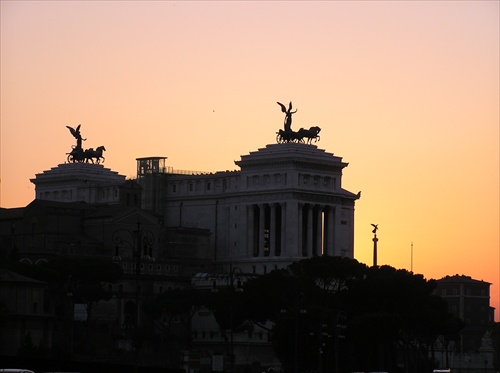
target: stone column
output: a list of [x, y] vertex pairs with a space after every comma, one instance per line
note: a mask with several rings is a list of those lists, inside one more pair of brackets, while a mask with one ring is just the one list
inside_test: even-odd
[[315, 250], [312, 251], [318, 256], [320, 256], [324, 253], [322, 252], [323, 246], [323, 206], [318, 206], [317, 217], [316, 232], [316, 245]]
[[298, 256], [302, 256], [303, 240], [303, 234], [304, 236], [303, 227], [303, 212], [304, 204], [302, 203], [298, 203], [298, 215], [297, 213], [298, 219], [297, 239], [296, 246], [296, 250], [293, 254], [293, 255]]
[[255, 231], [254, 222], [254, 205], [251, 205], [247, 206], [247, 246], [246, 250], [247, 254], [247, 257], [253, 257], [254, 253], [254, 229]]
[[279, 204], [281, 205], [281, 231], [280, 233], [281, 237], [280, 244], [281, 244], [280, 251], [280, 255], [283, 256], [285, 255], [285, 251], [287, 250], [286, 239], [286, 203], [282, 202], [284, 203]]
[[340, 238], [341, 240], [340, 230], [340, 226], [339, 226], [341, 219], [341, 208], [340, 204], [335, 206], [334, 221], [334, 245], [333, 249], [334, 249], [333, 255], [338, 256], [342, 256]]
[[276, 205], [277, 204], [273, 203], [270, 206], [270, 244], [269, 242], [270, 248], [269, 246], [270, 252], [270, 256], [275, 256], [276, 254], [276, 239], [277, 235], [276, 228]]
[[307, 208], [307, 257], [312, 257], [313, 249], [313, 208], [314, 206], [308, 203]]
[[327, 255], [333, 256], [334, 254], [334, 207], [332, 206], [328, 206], [327, 215], [327, 223], [326, 238], [326, 242], [325, 251]]
[[285, 238], [284, 243], [287, 257], [293, 257], [300, 256], [300, 254], [297, 250], [297, 242], [298, 220], [298, 203], [292, 200], [286, 203], [286, 207], [285, 214], [286, 212], [285, 223]]
[[258, 255], [256, 256], [263, 256], [265, 251], [264, 250], [265, 238], [264, 234], [265, 226], [265, 209], [266, 205], [264, 204], [259, 204], [259, 226], [258, 241], [259, 239]]

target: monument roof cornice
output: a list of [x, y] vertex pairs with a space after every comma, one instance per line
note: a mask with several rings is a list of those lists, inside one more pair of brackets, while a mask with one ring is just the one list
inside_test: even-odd
[[321, 169], [327, 170], [330, 169], [341, 169], [347, 166], [349, 163], [342, 162], [342, 158], [318, 148], [314, 145], [298, 143], [284, 143], [282, 144], [272, 144], [246, 155], [241, 156], [241, 160], [235, 162], [243, 171], [251, 169], [259, 169], [267, 167], [283, 167], [283, 165], [293, 166], [294, 168]]
[[64, 163], [35, 175], [35, 178], [29, 180], [34, 183], [41, 182], [48, 184], [64, 182], [73, 183], [78, 183], [82, 181], [93, 182], [120, 183], [125, 181], [125, 176], [121, 175], [117, 172], [98, 164], [78, 163]]

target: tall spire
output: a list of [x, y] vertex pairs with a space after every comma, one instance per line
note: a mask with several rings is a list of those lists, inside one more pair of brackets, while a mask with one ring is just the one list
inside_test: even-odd
[[378, 229], [378, 224], [370, 224], [375, 228], [371, 231], [374, 235], [373, 240], [372, 238], [373, 244], [373, 266], [376, 267], [377, 265], [377, 245], [378, 239], [376, 233]]

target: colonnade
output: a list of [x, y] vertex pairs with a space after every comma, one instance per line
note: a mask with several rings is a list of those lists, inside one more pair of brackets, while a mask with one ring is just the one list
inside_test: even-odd
[[336, 231], [338, 230], [337, 226], [340, 222], [340, 208], [332, 205], [327, 205], [291, 202], [253, 204], [247, 206], [247, 234], [248, 250], [247, 255], [255, 257], [276, 256], [308, 257], [324, 255], [341, 255], [338, 246]]

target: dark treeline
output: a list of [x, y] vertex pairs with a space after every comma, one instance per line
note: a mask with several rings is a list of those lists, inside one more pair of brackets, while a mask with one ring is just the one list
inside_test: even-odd
[[444, 344], [457, 339], [463, 323], [448, 311], [446, 302], [432, 293], [437, 283], [420, 275], [386, 266], [378, 267], [369, 267], [352, 259], [337, 257], [317, 257], [294, 263], [285, 270], [276, 271], [247, 283], [241, 301], [241, 316], [263, 323], [267, 318], [274, 322], [273, 339], [275, 351], [288, 371], [294, 371], [292, 367], [298, 367], [299, 371], [317, 370], [322, 371], [364, 371], [417, 372], [432, 371], [433, 346], [439, 336]]
[[[379, 371], [408, 373], [431, 372], [433, 368], [433, 348], [437, 340], [446, 349], [451, 341], [457, 341], [463, 322], [451, 314], [445, 301], [433, 293], [437, 282], [425, 278], [421, 275], [387, 266], [369, 267], [353, 259], [323, 256], [302, 260], [282, 269], [260, 276], [238, 273], [231, 281], [231, 286], [222, 287], [215, 292], [190, 287], [166, 291], [141, 302], [142, 311], [146, 317], [136, 341], [139, 351], [144, 340], [157, 338], [160, 331], [162, 343], [178, 348], [176, 352], [191, 349], [191, 319], [202, 306], [212, 310], [221, 331], [240, 332], [255, 325], [270, 329], [274, 351], [281, 361], [285, 372], [304, 372], [309, 371], [332, 372]], [[63, 320], [71, 320], [63, 300], [71, 293], [74, 302], [87, 304], [89, 322], [92, 316], [91, 310], [99, 301], [111, 299], [112, 294], [103, 290], [103, 284], [118, 281], [123, 275], [119, 267], [108, 261], [59, 258], [42, 266], [2, 265], [24, 275], [42, 280], [49, 284], [50, 299], [55, 303], [55, 314], [62, 328], [68, 327]], [[92, 345], [90, 324], [86, 322], [74, 330], [72, 352], [64, 349], [70, 345], [62, 343], [60, 352], [20, 351], [23, 356], [49, 356], [63, 358], [74, 353], [82, 356], [88, 353], [84, 347]], [[178, 324], [171, 323], [165, 317], [180, 320]], [[180, 330], [171, 330], [171, 325], [180, 325]], [[226, 348], [229, 356], [229, 341], [226, 337]], [[167, 358], [163, 349], [163, 361]]]
[[449, 342], [457, 340], [463, 323], [449, 312], [445, 301], [432, 293], [437, 283], [433, 280], [427, 280], [421, 275], [387, 266], [369, 267], [353, 259], [337, 257], [315, 257], [294, 263], [286, 269], [273, 271], [266, 275], [249, 279], [241, 284], [243, 291], [235, 291], [235, 286], [220, 290], [216, 293], [201, 293], [192, 290], [168, 292], [146, 305], [149, 314], [153, 317], [165, 311], [180, 314], [204, 305], [213, 310], [221, 330], [227, 330], [232, 326], [235, 331], [241, 331], [250, 321], [263, 327], [271, 320], [274, 351], [281, 361], [286, 372], [318, 371], [323, 372], [380, 371], [413, 373], [420, 372], [431, 372], [433, 368], [433, 347], [438, 338], [446, 346]]

